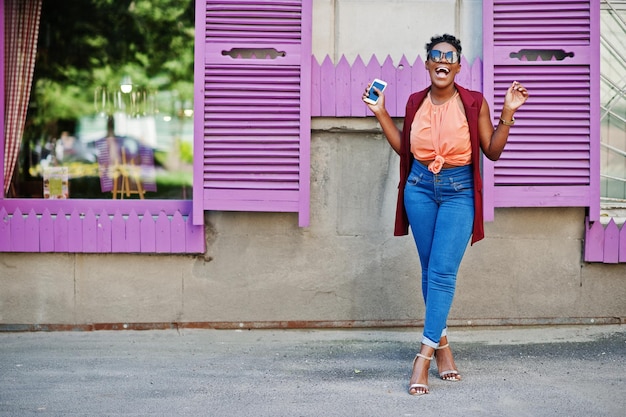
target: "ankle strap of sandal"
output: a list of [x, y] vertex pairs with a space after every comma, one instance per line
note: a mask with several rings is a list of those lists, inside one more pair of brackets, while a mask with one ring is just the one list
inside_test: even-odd
[[432, 356], [429, 357], [429, 356], [424, 355], [420, 353], [419, 352], [416, 356], [416, 357], [420, 357], [424, 359], [429, 360], [429, 361], [434, 359], [434, 357]]
[[444, 345], [440, 346], [435, 349], [438, 350], [444, 349], [449, 347], [449, 344], [447, 343]]

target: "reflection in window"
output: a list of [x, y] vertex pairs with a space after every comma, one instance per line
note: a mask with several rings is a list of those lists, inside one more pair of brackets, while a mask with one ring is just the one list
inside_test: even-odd
[[50, 0], [43, 3], [32, 92], [18, 166], [14, 178], [13, 197], [51, 198], [140, 199], [190, 199], [192, 187], [194, 6], [192, 0], [142, 0], [106, 2], [95, 0], [75, 0], [59, 2]]

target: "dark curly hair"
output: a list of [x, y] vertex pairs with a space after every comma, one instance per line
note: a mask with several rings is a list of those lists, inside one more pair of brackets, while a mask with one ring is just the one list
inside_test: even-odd
[[425, 44], [427, 54], [432, 50], [435, 45], [444, 42], [449, 44], [453, 46], [457, 51], [460, 55], [462, 50], [461, 41], [454, 36], [449, 34], [440, 35], [433, 36], [430, 40], [430, 43]]

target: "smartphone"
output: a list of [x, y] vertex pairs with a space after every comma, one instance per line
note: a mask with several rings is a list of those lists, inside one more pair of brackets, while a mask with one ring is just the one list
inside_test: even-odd
[[371, 84], [368, 92], [368, 96], [364, 99], [365, 102], [371, 104], [376, 104], [379, 98], [379, 96], [375, 91], [373, 87], [379, 88], [378, 89], [382, 92], [386, 88], [387, 84], [385, 81], [378, 79], [374, 79]]

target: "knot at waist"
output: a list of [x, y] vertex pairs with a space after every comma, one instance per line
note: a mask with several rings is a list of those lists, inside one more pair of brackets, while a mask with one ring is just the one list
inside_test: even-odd
[[444, 166], [445, 162], [445, 158], [444, 157], [440, 155], [436, 155], [434, 160], [428, 165], [428, 170], [435, 174], [438, 174]]

